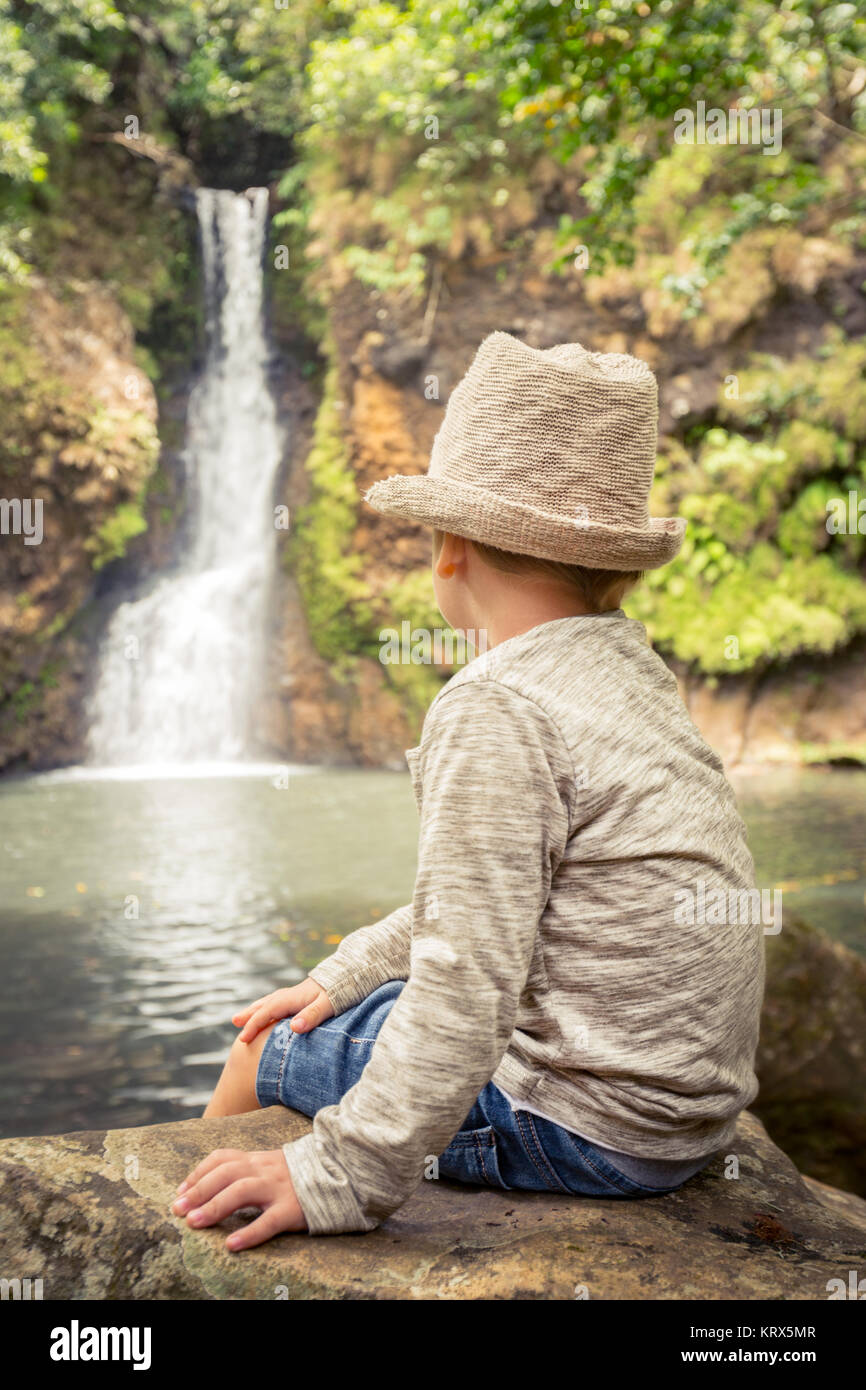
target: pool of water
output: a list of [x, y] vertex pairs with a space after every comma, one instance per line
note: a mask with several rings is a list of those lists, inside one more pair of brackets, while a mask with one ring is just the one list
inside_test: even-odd
[[[263, 992], [298, 980], [348, 932], [411, 898], [417, 827], [410, 782], [406, 774], [373, 771], [297, 769], [288, 774], [262, 766], [241, 776], [211, 768], [207, 777], [92, 777], [54, 773], [0, 782], [0, 1133], [6, 1135], [143, 1124], [200, 1114], [233, 1036], [230, 1014]], [[781, 769], [735, 779], [762, 887], [783, 886], [785, 912], [797, 912], [866, 955], [866, 772]]]

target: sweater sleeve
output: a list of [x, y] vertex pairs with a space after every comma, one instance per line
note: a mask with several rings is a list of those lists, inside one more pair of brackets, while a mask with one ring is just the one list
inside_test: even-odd
[[422, 1177], [425, 1160], [445, 1150], [503, 1056], [513, 1031], [519, 1000], [528, 975], [539, 922], [569, 833], [568, 799], [574, 781], [570, 758], [554, 725], [534, 703], [489, 679], [476, 679], [446, 689], [427, 713], [420, 748], [422, 798], [418, 869], [413, 900], [409, 979], [382, 1027], [361, 1078], [337, 1104], [318, 1111], [311, 1133], [283, 1148], [309, 1232], [317, 1234], [371, 1229], [406, 1200]]
[[328, 994], [337, 1015], [358, 1003], [383, 984], [391, 980], [406, 980], [409, 975], [412, 905], [408, 904], [396, 910], [378, 923], [354, 931], [342, 941], [336, 951], [318, 963], [309, 974]]

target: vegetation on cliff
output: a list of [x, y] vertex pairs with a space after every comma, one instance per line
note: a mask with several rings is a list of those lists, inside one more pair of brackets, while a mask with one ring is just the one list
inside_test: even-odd
[[[194, 360], [199, 329], [192, 228], [174, 197], [186, 177], [233, 187], [269, 182], [275, 195], [273, 312], [294, 320], [331, 355], [332, 368], [309, 468], [313, 491], [290, 549], [319, 651], [334, 662], [375, 651], [380, 626], [432, 615], [430, 584], [420, 567], [378, 583], [353, 554], [352, 446], [335, 406], [347, 350], [333, 332], [345, 293], [360, 292], [373, 325], [385, 317], [417, 338], [432, 289], [460, 262], [494, 263], [504, 297], [519, 276], [559, 285], [576, 307], [620, 325], [626, 347], [649, 357], [673, 406], [664, 414], [654, 510], [680, 510], [692, 524], [681, 558], [639, 590], [629, 604], [662, 650], [710, 677], [841, 650], [866, 629], [863, 535], [826, 524], [837, 501], [862, 490], [866, 465], [864, 280], [866, 276], [866, 28], [852, 3], [752, 0], [735, 8], [716, 0], [610, 0], [594, 8], [542, 0], [293, 1], [288, 6], [233, 0], [80, 0], [0, 0], [0, 91], [4, 99], [0, 167], [0, 282], [13, 289], [43, 280], [60, 302], [98, 284], [124, 309], [136, 334], [136, 366], [163, 395]], [[74, 527], [91, 567], [121, 556], [150, 514], [136, 466], [134, 483]], [[50, 372], [30, 392], [15, 386], [17, 349], [0, 370], [10, 441], [25, 439], [27, 419], [49, 392]], [[749, 141], [684, 143], [681, 118], [701, 104], [752, 131]], [[421, 706], [437, 676], [414, 670], [387, 673]], [[5, 490], [17, 487], [28, 445], [2, 464]], [[80, 403], [79, 433], [92, 437], [97, 406]]]
[[[416, 295], [421, 310], [432, 266], [469, 253], [501, 253], [582, 288], [590, 305], [618, 308], [659, 360], [727, 356], [715, 399], [698, 414], [685, 407], [661, 449], [655, 510], [680, 510], [692, 523], [682, 557], [636, 594], [630, 605], [662, 649], [709, 674], [759, 669], [802, 653], [832, 653], [866, 630], [866, 593], [862, 584], [863, 536], [827, 526], [834, 501], [863, 486], [866, 444], [860, 402], [866, 394], [866, 352], [845, 330], [862, 331], [866, 249], [866, 144], [866, 35], [853, 6], [794, 3], [782, 7], [612, 3], [600, 10], [542, 4], [446, 5], [419, 0], [407, 6], [347, 6], [347, 29], [314, 42], [309, 70], [311, 121], [301, 141], [312, 197], [310, 224], [315, 246], [383, 299]], [[763, 108], [778, 120], [780, 145], [676, 143], [676, 113], [700, 102], [742, 112]], [[784, 301], [810, 296], [820, 307], [808, 352], [753, 354], [746, 333]], [[538, 171], [552, 158], [564, 171], [553, 198]]]

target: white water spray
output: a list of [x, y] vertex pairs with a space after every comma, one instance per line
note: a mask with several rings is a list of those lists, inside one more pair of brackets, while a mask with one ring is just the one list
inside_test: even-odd
[[267, 378], [267, 345], [264, 331], [262, 262], [267, 216], [267, 189], [254, 189], [245, 194], [199, 189], [196, 199], [202, 246], [208, 344], [204, 370], [190, 397], [184, 460], [191, 508], [188, 553], [181, 567], [158, 582], [143, 598], [120, 605], [109, 624], [100, 655], [100, 670], [92, 702], [88, 761], [103, 766], [173, 764], [240, 759], [251, 750], [253, 701], [264, 662], [267, 607], [276, 558], [273, 491], [283, 443]]

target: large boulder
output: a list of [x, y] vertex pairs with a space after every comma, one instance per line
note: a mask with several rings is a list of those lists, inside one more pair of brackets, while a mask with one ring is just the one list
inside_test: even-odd
[[760, 1091], [754, 1107], [762, 1122], [799, 1168], [818, 1180], [866, 1195], [866, 960], [795, 917], [786, 915], [780, 935], [767, 938], [767, 981], [757, 1062]]
[[866, 1246], [866, 1201], [803, 1178], [751, 1114], [742, 1115], [730, 1152], [675, 1194], [648, 1200], [600, 1200], [456, 1186], [444, 1181], [423, 1182], [405, 1206], [373, 1233], [322, 1238], [288, 1234], [250, 1252], [229, 1255], [223, 1241], [239, 1218], [216, 1229], [195, 1232], [169, 1213], [176, 1186], [201, 1157], [216, 1147], [272, 1148], [310, 1129], [307, 1119], [278, 1108], [224, 1120], [197, 1120], [142, 1128], [0, 1142], [2, 1266], [19, 1278], [42, 1279], [45, 1299], [522, 1299], [828, 1299], [828, 1280], [841, 1280], [846, 1288]]

